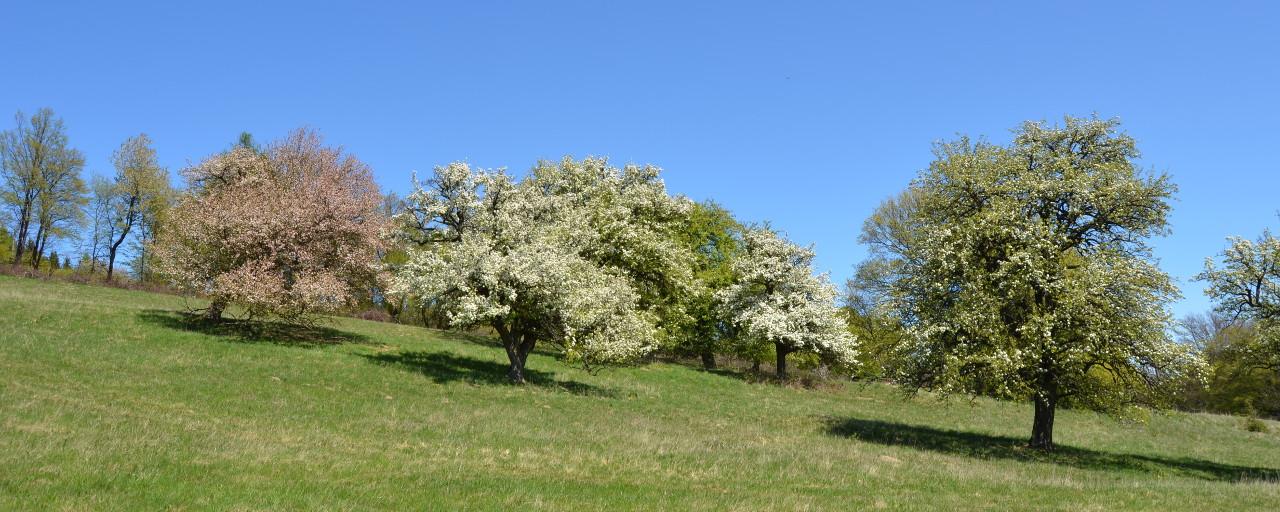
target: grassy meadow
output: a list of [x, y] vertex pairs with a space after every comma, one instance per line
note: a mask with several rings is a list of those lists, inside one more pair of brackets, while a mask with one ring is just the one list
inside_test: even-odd
[[1270, 433], [1247, 432], [1238, 417], [1158, 412], [1144, 422], [1123, 421], [1090, 412], [1060, 411], [1055, 431], [1060, 450], [1046, 455], [1022, 449], [1032, 421], [1029, 404], [908, 397], [888, 385], [845, 383], [811, 390], [748, 382], [739, 375], [662, 363], [589, 373], [566, 366], [547, 351], [529, 357], [532, 384], [521, 387], [505, 384], [505, 353], [490, 340], [419, 328], [341, 318], [304, 331], [234, 323], [213, 327], [184, 319], [187, 299], [157, 294], [0, 276], [0, 510], [277, 510], [281, 509], [426, 510], [1178, 510], [1280, 510], [1280, 425], [1269, 421]]

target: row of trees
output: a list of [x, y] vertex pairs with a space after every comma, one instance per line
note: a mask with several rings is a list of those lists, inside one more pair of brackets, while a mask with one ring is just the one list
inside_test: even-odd
[[[123, 240], [134, 235], [144, 268], [183, 290], [210, 297], [206, 318], [217, 321], [231, 304], [249, 314], [305, 323], [322, 314], [375, 305], [400, 318], [416, 317], [458, 329], [491, 328], [507, 350], [510, 380], [524, 382], [527, 357], [540, 343], [557, 345], [568, 360], [590, 367], [628, 362], [656, 353], [699, 357], [708, 368], [725, 355], [757, 362], [772, 356], [779, 379], [787, 378], [789, 359], [858, 376], [889, 378], [909, 389], [984, 395], [1033, 403], [1031, 447], [1052, 449], [1055, 411], [1062, 406], [1118, 412], [1132, 406], [1224, 404], [1243, 374], [1274, 385], [1280, 358], [1280, 243], [1267, 232], [1257, 241], [1238, 239], [1200, 274], [1219, 310], [1205, 321], [1184, 321], [1180, 343], [1167, 307], [1179, 292], [1156, 264], [1147, 241], [1166, 232], [1174, 187], [1168, 176], [1139, 169], [1135, 143], [1114, 121], [1068, 118], [1059, 127], [1026, 122], [1007, 146], [964, 138], [937, 146], [935, 162], [866, 221], [861, 238], [872, 250], [849, 283], [840, 309], [835, 288], [812, 268], [813, 251], [790, 242], [767, 225], [747, 226], [713, 203], [699, 203], [668, 193], [655, 166], [612, 166], [604, 159], [542, 161], [522, 176], [455, 163], [438, 168], [405, 199], [380, 195], [367, 165], [301, 129], [262, 149], [248, 139], [181, 172], [187, 188], [173, 193], [145, 135], [128, 140], [115, 154], [116, 177], [93, 184], [90, 262], [105, 257], [108, 276]], [[15, 217], [18, 262], [30, 238], [37, 253], [85, 203], [79, 154], [68, 148], [60, 123], [45, 110], [4, 137], [6, 197]]]
[[164, 217], [174, 197], [166, 170], [159, 165], [149, 138], [144, 134], [127, 139], [113, 155], [114, 174], [110, 177], [95, 175], [87, 186], [82, 175], [85, 161], [82, 153], [70, 146], [63, 121], [48, 109], [42, 109], [29, 118], [20, 112], [15, 115], [15, 128], [0, 133], [0, 198], [14, 231], [0, 232], [5, 259], [15, 265], [29, 265], [34, 269], [66, 267], [68, 262], [45, 261], [45, 256], [55, 254], [54, 247], [59, 241], [78, 241], [86, 258], [79, 264], [90, 272], [103, 272], [108, 280], [113, 279], [118, 257], [127, 249], [132, 249], [135, 274], [143, 278], [150, 276], [148, 247], [164, 223]]

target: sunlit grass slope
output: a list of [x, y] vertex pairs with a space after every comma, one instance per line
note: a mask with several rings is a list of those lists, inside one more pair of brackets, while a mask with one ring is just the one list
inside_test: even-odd
[[104, 288], [0, 277], [0, 510], [287, 509], [753, 510], [966, 509], [1024, 510], [1280, 510], [1280, 434], [1246, 433], [1234, 417], [1183, 414], [1156, 415], [1142, 425], [1088, 413], [1060, 411], [1055, 434], [1063, 449], [1046, 457], [1019, 448], [1031, 422], [1028, 406], [984, 400], [943, 402], [925, 397], [908, 400], [890, 386], [849, 384], [825, 390], [789, 389], [669, 364], [607, 370], [594, 375], [568, 367], [546, 353], [530, 357], [535, 383], [521, 388], [503, 383], [504, 353], [488, 342], [419, 328], [342, 319], [302, 332], [233, 324], [215, 329], [184, 321], [182, 298]]

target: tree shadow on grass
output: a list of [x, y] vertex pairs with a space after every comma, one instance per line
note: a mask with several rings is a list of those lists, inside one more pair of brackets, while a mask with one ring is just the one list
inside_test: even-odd
[[[508, 365], [462, 356], [447, 352], [400, 352], [396, 353], [361, 354], [374, 363], [390, 366], [395, 366], [422, 374], [437, 383], [462, 382], [484, 385], [512, 385], [507, 378]], [[611, 398], [617, 395], [615, 391], [575, 381], [560, 381], [555, 379], [553, 374], [525, 368], [526, 385], [583, 396], [607, 397]]]
[[1057, 445], [1051, 453], [1026, 448], [1026, 439], [966, 432], [868, 419], [827, 417], [825, 421], [827, 434], [879, 444], [901, 446], [981, 459], [1008, 459], [1021, 461], [1050, 463], [1092, 470], [1140, 472], [1171, 476], [1230, 482], [1257, 480], [1280, 481], [1280, 469], [1239, 466], [1183, 457], [1168, 457], [1106, 452], [1061, 445]]
[[225, 338], [238, 342], [275, 344], [310, 348], [343, 344], [371, 344], [371, 340], [365, 336], [318, 325], [297, 325], [278, 322], [234, 319], [225, 319], [218, 321], [210, 321], [197, 314], [177, 311], [148, 309], [139, 313], [138, 317], [143, 322], [171, 329], [193, 332]]
[[[495, 335], [473, 332], [449, 330], [441, 330], [445, 337], [455, 341], [460, 341], [482, 346], [489, 347], [503, 348], [503, 344]], [[552, 343], [539, 343], [534, 348], [531, 353], [551, 357], [556, 357], [560, 354]]]

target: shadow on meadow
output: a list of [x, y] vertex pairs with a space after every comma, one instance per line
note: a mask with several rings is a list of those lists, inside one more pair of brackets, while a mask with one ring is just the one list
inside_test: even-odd
[[[508, 369], [507, 365], [444, 352], [400, 352], [396, 353], [362, 354], [362, 356], [378, 364], [401, 367], [424, 375], [437, 383], [461, 382], [486, 385], [511, 385], [506, 376]], [[560, 391], [583, 396], [616, 397], [615, 391], [575, 381], [560, 381], [555, 379], [554, 374], [525, 368], [526, 385], [556, 391]]]
[[263, 343], [304, 347], [308, 348], [344, 344], [370, 344], [371, 340], [365, 336], [318, 325], [298, 325], [267, 321], [234, 319], [228, 318], [218, 321], [210, 321], [197, 314], [177, 311], [148, 309], [140, 312], [138, 317], [143, 322], [171, 329], [181, 330], [232, 339], [233, 341], [247, 343]]
[[1165, 457], [1105, 452], [1068, 446], [1058, 445], [1051, 453], [1027, 449], [1025, 439], [950, 430], [876, 420], [830, 417], [825, 419], [827, 434], [885, 445], [901, 446], [981, 459], [1008, 459], [1021, 461], [1050, 463], [1092, 470], [1140, 472], [1217, 481], [1280, 480], [1280, 469], [1238, 466], [1182, 457]]

